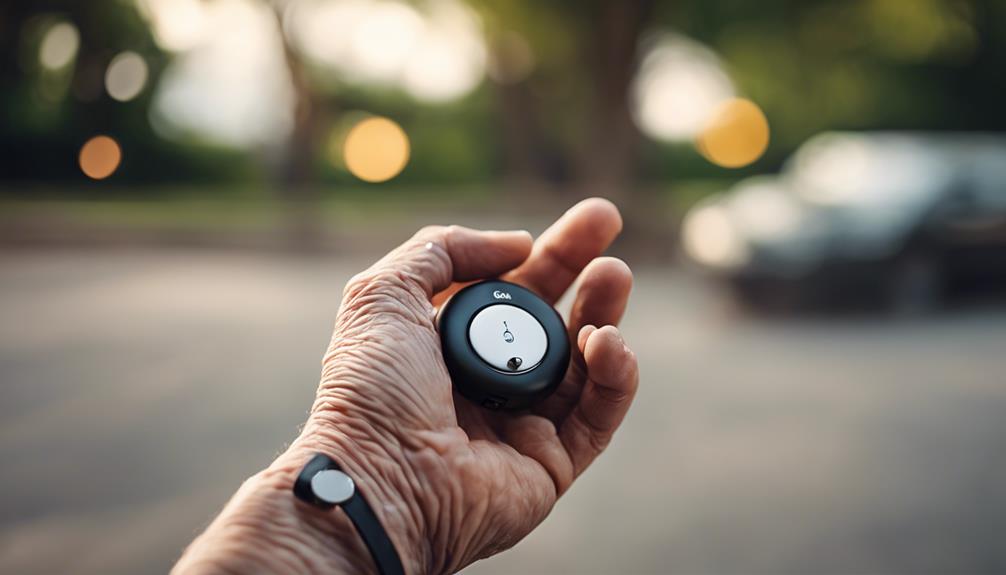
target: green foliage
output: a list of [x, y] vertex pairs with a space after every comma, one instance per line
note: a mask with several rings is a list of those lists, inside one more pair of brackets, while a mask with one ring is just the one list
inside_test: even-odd
[[[640, 179], [661, 182], [692, 178], [734, 177], [775, 168], [808, 137], [830, 129], [883, 129], [1006, 130], [1006, 76], [1001, 72], [1006, 53], [1006, 4], [1000, 0], [690, 0], [654, 3], [634, 0], [647, 19], [638, 36], [673, 28], [705, 43], [719, 53], [742, 94], [763, 106], [770, 123], [773, 138], [765, 158], [744, 171], [727, 171], [710, 165], [689, 146], [669, 146], [639, 139], [635, 146]], [[261, 160], [261, 152], [229, 150], [192, 141], [167, 143], [154, 132], [149, 121], [150, 94], [171, 57], [159, 50], [133, 2], [125, 0], [17, 2], [0, 9], [0, 150], [3, 179], [85, 183], [74, 160], [82, 142], [103, 132], [119, 140], [127, 154], [116, 179], [120, 183], [187, 182], [228, 182], [260, 187], [276, 179], [273, 167]], [[524, 37], [534, 56], [534, 71], [514, 87], [489, 82], [462, 100], [444, 105], [421, 105], [399, 91], [348, 84], [309, 62], [305, 63], [312, 98], [320, 109], [311, 167], [315, 185], [333, 189], [358, 185], [333, 159], [332, 136], [357, 111], [389, 116], [403, 125], [412, 140], [412, 161], [396, 181], [407, 186], [453, 186], [502, 180], [513, 168], [505, 142], [508, 129], [523, 121], [538, 175], [562, 183], [571, 179], [600, 108], [622, 105], [608, 94], [604, 66], [613, 48], [597, 43], [613, 4], [599, 0], [539, 2], [469, 0], [482, 19], [490, 47], [508, 33]], [[140, 98], [125, 104], [111, 101], [101, 88], [101, 75], [112, 55], [126, 49], [141, 52], [151, 69], [150, 85]], [[66, 19], [80, 28], [81, 48], [74, 62], [60, 70], [43, 69], [38, 60], [39, 46], [48, 27]]]
[[988, 67], [988, 61], [1005, 57], [1001, 40], [1006, 31], [1006, 14], [1000, 0], [838, 0], [735, 2], [680, 3], [680, 10], [663, 16], [669, 26], [676, 17], [683, 23], [682, 29], [718, 49], [742, 91], [765, 108], [773, 131], [772, 154], [788, 153], [815, 132], [833, 129], [1004, 129], [1006, 118], [1001, 105], [974, 106], [974, 98], [993, 89], [1002, 98], [1001, 74]]

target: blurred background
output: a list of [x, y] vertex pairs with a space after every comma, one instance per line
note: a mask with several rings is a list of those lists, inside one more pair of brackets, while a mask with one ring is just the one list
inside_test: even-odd
[[51, 0], [0, 4], [0, 497], [0, 572], [148, 573], [165, 571], [245, 477], [265, 466], [297, 432], [313, 397], [322, 356], [344, 281], [424, 224], [443, 223], [540, 231], [577, 199], [596, 194], [618, 203], [626, 231], [611, 251], [634, 267], [637, 286], [623, 327], [642, 364], [641, 397], [613, 445], [535, 533], [513, 550], [469, 568], [469, 573], [1000, 573], [1006, 570], [1006, 388], [1006, 4], [999, 0], [628, 0], [482, 2], [477, 0]]

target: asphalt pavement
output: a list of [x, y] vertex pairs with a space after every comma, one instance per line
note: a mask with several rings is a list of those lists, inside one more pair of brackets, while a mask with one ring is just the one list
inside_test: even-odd
[[[920, 319], [895, 321], [881, 316], [760, 318], [740, 313], [707, 284], [682, 269], [650, 265], [636, 270], [636, 288], [623, 330], [641, 360], [642, 382], [637, 403], [609, 450], [578, 482], [538, 530], [512, 550], [471, 567], [468, 573], [690, 573], [1002, 573], [1006, 561], [1006, 307], [988, 303]], [[0, 573], [151, 573], [164, 571], [246, 477], [267, 464], [295, 434], [309, 407], [344, 281], [367, 263], [363, 260], [218, 251], [120, 250], [25, 250], [0, 253]]]

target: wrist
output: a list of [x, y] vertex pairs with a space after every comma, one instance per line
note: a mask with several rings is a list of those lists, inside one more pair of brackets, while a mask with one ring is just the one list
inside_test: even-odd
[[296, 499], [292, 486], [303, 467], [316, 453], [323, 453], [338, 461], [371, 506], [395, 547], [407, 574], [431, 573], [429, 547], [414, 488], [404, 486], [409, 482], [402, 462], [370, 441], [361, 443], [355, 426], [340, 424], [337, 431], [330, 422], [312, 418], [299, 438], [265, 470], [246, 480], [218, 517], [186, 550], [174, 569], [174, 573], [231, 572], [314, 573], [376, 573], [375, 562], [345, 512], [337, 508], [329, 510], [315, 508]]
[[306, 513], [302, 504], [293, 499], [287, 469], [277, 469], [275, 465], [247, 480], [210, 526], [190, 545], [174, 568], [173, 573], [248, 572], [275, 573], [374, 573], [372, 560], [346, 516], [335, 513]]
[[[291, 467], [291, 484], [305, 464], [318, 452], [333, 458], [354, 482], [356, 487], [369, 504], [393, 544], [407, 574], [429, 573], [433, 571], [426, 518], [427, 510], [415, 475], [407, 465], [405, 452], [396, 444], [375, 440], [373, 430], [361, 429], [361, 423], [334, 422], [326, 418], [312, 417], [299, 437], [285, 454], [276, 461], [275, 466]], [[354, 538], [366, 556], [366, 564], [373, 570], [373, 562], [359, 536], [354, 531]], [[335, 515], [348, 524], [348, 518], [342, 510], [320, 511], [326, 517]]]

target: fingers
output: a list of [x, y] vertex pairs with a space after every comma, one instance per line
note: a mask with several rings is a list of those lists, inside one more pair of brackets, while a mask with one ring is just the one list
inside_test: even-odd
[[612, 325], [617, 326], [624, 313], [632, 287], [633, 278], [630, 268], [621, 260], [611, 257], [601, 257], [590, 262], [585, 269], [569, 316], [568, 329], [572, 341], [585, 325]]
[[617, 328], [609, 325], [595, 330], [588, 326], [578, 339], [586, 364], [588, 379], [579, 400], [559, 429], [559, 437], [572, 462], [575, 475], [579, 475], [606, 447], [626, 414], [638, 386], [638, 367], [635, 355], [626, 346]]
[[[554, 393], [533, 409], [536, 413], [556, 422], [563, 421], [580, 398], [585, 380], [584, 360], [580, 352], [583, 348], [584, 339], [594, 329], [594, 325], [617, 325], [624, 313], [632, 285], [632, 273], [626, 264], [616, 258], [603, 257], [593, 260], [584, 270], [568, 322], [569, 339], [576, 347], [571, 366], [566, 376]], [[591, 326], [587, 331], [584, 326]]]
[[532, 289], [552, 304], [557, 301], [589, 262], [604, 252], [621, 230], [623, 221], [617, 209], [610, 201], [599, 198], [592, 198], [583, 201], [574, 206], [542, 234], [534, 244], [530, 257], [519, 267], [504, 278]]
[[585, 348], [586, 342], [589, 337], [593, 332], [597, 330], [596, 326], [588, 324], [584, 326], [579, 332], [577, 337], [576, 344], [578, 350], [582, 350]]
[[527, 258], [532, 248], [532, 238], [527, 231], [480, 231], [458, 226], [431, 226], [421, 230], [410, 239], [384, 257], [364, 274], [365, 278], [377, 274], [390, 273], [416, 283], [421, 287], [428, 297], [448, 287], [452, 281], [464, 281], [498, 275], [517, 266]]

